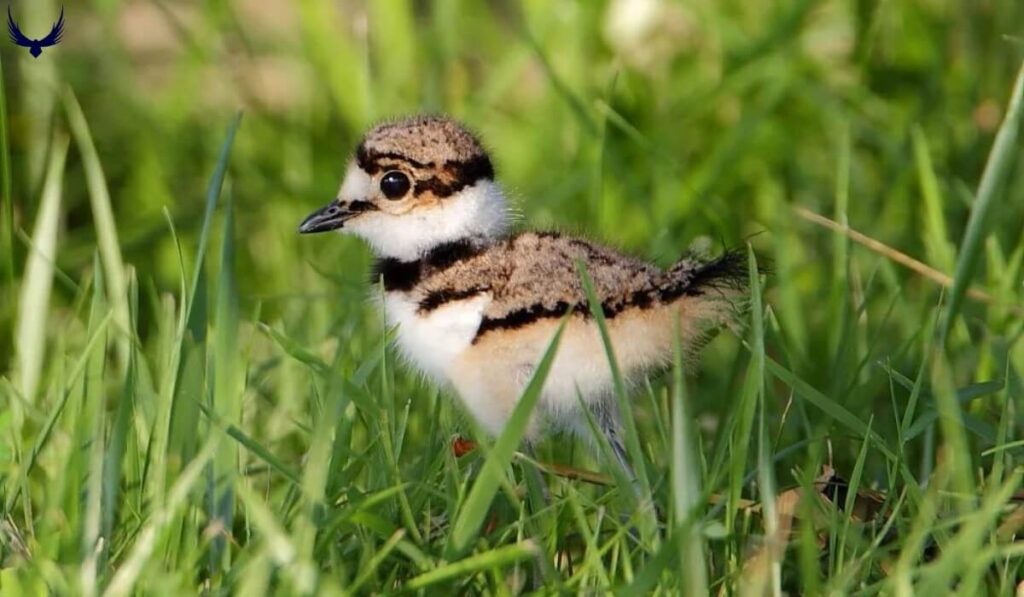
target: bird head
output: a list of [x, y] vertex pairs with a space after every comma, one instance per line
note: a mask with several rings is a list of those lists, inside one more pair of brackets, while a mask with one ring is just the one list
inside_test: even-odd
[[495, 238], [505, 233], [508, 221], [508, 209], [502, 192], [494, 180], [494, 171], [490, 158], [475, 136], [459, 123], [445, 117], [422, 116], [380, 124], [366, 134], [349, 163], [337, 197], [326, 206], [309, 215], [299, 227], [299, 233], [315, 233], [336, 230], [363, 238], [380, 257], [412, 261], [438, 245], [472, 237]]

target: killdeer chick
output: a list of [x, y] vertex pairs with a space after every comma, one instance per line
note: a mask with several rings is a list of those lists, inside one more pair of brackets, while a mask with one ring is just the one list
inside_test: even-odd
[[577, 262], [585, 264], [607, 321], [611, 343], [624, 378], [633, 381], [672, 362], [675, 328], [681, 333], [681, 343], [691, 355], [711, 331], [733, 321], [744, 292], [745, 260], [733, 252], [711, 262], [688, 257], [666, 270], [581, 238], [550, 232], [529, 231], [509, 233], [509, 205], [495, 177], [491, 160], [477, 138], [457, 122], [443, 117], [418, 117], [381, 124], [369, 131], [357, 148], [336, 198], [301, 222], [299, 233], [315, 233], [336, 230], [363, 238], [378, 257], [376, 271], [384, 289], [382, 305], [387, 323], [398, 326], [397, 346], [411, 364], [438, 383], [451, 386], [477, 421], [493, 435], [501, 431], [565, 314], [571, 313], [528, 432], [528, 441], [552, 426], [583, 432], [589, 429], [580, 404], [592, 411], [624, 468], [629, 471], [618, 429], [612, 377], [606, 353], [583, 288]]

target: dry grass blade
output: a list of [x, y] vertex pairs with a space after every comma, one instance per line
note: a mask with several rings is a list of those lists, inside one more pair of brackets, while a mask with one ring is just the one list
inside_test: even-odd
[[[824, 465], [821, 473], [809, 487], [813, 491], [807, 492], [804, 487], [796, 487], [781, 492], [775, 498], [774, 531], [764, 537], [763, 541], [745, 561], [740, 582], [741, 595], [766, 595], [770, 586], [772, 562], [782, 557], [792, 538], [796, 535], [793, 528], [796, 523], [809, 524], [816, 530], [828, 528], [828, 517], [823, 514], [829, 511], [843, 512], [854, 523], [864, 523], [877, 520], [882, 513], [885, 502], [884, 496], [873, 491], [857, 488], [852, 496], [847, 493], [851, 488], [847, 481], [838, 475], [830, 465]], [[749, 514], [768, 516], [760, 503], [750, 502], [743, 509]], [[799, 507], [804, 499], [813, 500], [810, 519], [800, 519], [809, 512]]]
[[[946, 288], [952, 288], [953, 282], [952, 277], [898, 250], [864, 234], [848, 226], [837, 222], [803, 207], [798, 206], [793, 208], [797, 215], [806, 220], [825, 228], [842, 234], [866, 248], [887, 258]], [[1005, 308], [1019, 316], [1024, 315], [1024, 310], [1020, 306], [1004, 304], [998, 301], [988, 293], [978, 288], [969, 288], [966, 292], [966, 296], [979, 302]]]
[[585, 469], [554, 463], [538, 462], [522, 452], [516, 452], [515, 455], [517, 459], [523, 460], [531, 463], [545, 473], [572, 480], [581, 481], [595, 485], [606, 486], [610, 486], [614, 485], [615, 481], [610, 475]]
[[773, 531], [764, 538], [764, 543], [744, 563], [740, 584], [740, 594], [746, 596], [769, 594], [772, 583], [772, 572], [773, 564], [781, 560], [790, 540], [791, 531], [803, 493], [802, 488], [794, 488], [777, 496], [774, 501], [774, 511]]

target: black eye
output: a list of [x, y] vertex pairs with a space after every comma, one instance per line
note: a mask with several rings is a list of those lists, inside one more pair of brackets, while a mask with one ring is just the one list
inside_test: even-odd
[[402, 198], [410, 190], [410, 180], [404, 173], [397, 171], [391, 171], [384, 174], [380, 181], [380, 188], [385, 197], [392, 200], [396, 200]]

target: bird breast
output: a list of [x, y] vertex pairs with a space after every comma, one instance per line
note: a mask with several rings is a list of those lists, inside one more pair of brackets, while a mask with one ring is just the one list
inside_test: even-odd
[[481, 293], [462, 300], [452, 301], [427, 312], [420, 311], [418, 300], [408, 292], [391, 291], [386, 293], [384, 301], [385, 319], [390, 327], [398, 326], [397, 344], [400, 351], [408, 360], [438, 383], [443, 383], [449, 380], [448, 374], [453, 363], [472, 343], [482, 320], [484, 312], [493, 299], [489, 293]]

